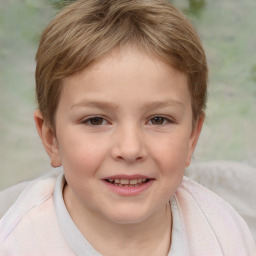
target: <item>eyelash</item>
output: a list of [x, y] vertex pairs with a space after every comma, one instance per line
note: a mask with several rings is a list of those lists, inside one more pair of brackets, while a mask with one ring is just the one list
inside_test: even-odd
[[160, 125], [164, 125], [175, 122], [169, 118], [162, 116], [157, 116], [159, 115], [155, 116], [154, 116], [150, 118], [149, 122], [151, 122], [155, 119], [156, 122], [158, 118], [159, 119], [163, 122], [159, 124], [155, 124], [151, 123], [151, 125], [162, 126]]
[[[81, 124], [85, 124], [91, 126], [98, 126], [106, 124], [108, 122], [105, 120], [106, 119], [100, 116], [94, 116], [92, 117], [87, 118], [81, 122], [83, 123]], [[103, 121], [99, 124], [93, 124], [92, 121], [97, 121], [95, 122], [99, 121]]]
[[[100, 116], [92, 116], [94, 117], [90, 117], [82, 121], [82, 123], [91, 126], [100, 126], [108, 123], [105, 118], [104, 118]], [[168, 118], [161, 116], [152, 116], [147, 123], [150, 122], [151, 122], [151, 126], [152, 125], [160, 126], [165, 125], [169, 123], [173, 123], [174, 121], [169, 118]], [[160, 124], [152, 123], [155, 121], [160, 121]], [[96, 121], [96, 124], [95, 123], [93, 124], [94, 121]], [[97, 124], [97, 122], [98, 122], [100, 123]]]

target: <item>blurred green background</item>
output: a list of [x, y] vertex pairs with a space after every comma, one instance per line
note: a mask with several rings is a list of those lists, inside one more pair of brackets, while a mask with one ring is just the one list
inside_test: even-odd
[[[172, 0], [171, 2], [186, 13], [197, 29], [203, 41], [205, 48], [210, 68], [209, 97], [207, 111], [207, 117], [197, 149], [194, 156], [194, 161], [227, 160], [239, 161], [256, 166], [256, 16], [256, 0]], [[40, 35], [43, 29], [58, 10], [60, 1], [40, 0], [0, 0], [0, 189], [26, 179], [32, 178], [50, 169], [50, 164], [36, 131], [33, 120], [33, 112], [36, 108], [34, 93], [34, 72], [35, 66], [34, 57]]]

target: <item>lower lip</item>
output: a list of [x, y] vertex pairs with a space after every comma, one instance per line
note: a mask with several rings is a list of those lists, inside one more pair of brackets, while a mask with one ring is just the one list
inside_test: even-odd
[[103, 181], [107, 186], [110, 190], [122, 196], [135, 196], [140, 194], [149, 188], [152, 184], [154, 180], [149, 180], [149, 181], [138, 186], [137, 187], [121, 186], [110, 183], [104, 180]]

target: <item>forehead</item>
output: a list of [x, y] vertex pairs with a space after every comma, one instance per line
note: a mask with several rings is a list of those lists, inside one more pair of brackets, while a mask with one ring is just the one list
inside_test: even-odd
[[103, 56], [88, 67], [82, 71], [74, 75], [64, 79], [62, 85], [62, 95], [70, 98], [83, 97], [94, 98], [94, 97], [111, 100], [114, 96], [126, 99], [130, 97], [136, 100], [158, 101], [163, 98], [171, 98], [177, 101], [181, 98], [188, 96], [187, 76], [174, 68], [156, 56], [139, 49], [130, 47], [120, 50], [121, 49], [116, 49]]

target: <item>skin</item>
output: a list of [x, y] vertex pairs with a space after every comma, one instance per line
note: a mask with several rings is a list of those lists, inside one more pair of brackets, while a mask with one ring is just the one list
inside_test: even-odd
[[[135, 255], [139, 251], [141, 255], [167, 255], [171, 242], [171, 213], [169, 201], [181, 183], [185, 168], [190, 164], [191, 158], [200, 133], [204, 118], [200, 117], [192, 128], [192, 117], [191, 100], [187, 85], [187, 76], [156, 57], [135, 48], [126, 48], [121, 51], [116, 49], [109, 53], [81, 72], [63, 80], [61, 97], [56, 113], [56, 136], [51, 131], [46, 124], [40, 112], [36, 111], [34, 116], [39, 134], [50, 157], [53, 166], [63, 166], [67, 183], [63, 193], [66, 206], [73, 220], [87, 240], [103, 255]], [[110, 189], [104, 178], [117, 175], [142, 175], [148, 177], [151, 181], [150, 186], [138, 194], [130, 196], [124, 196]]]

